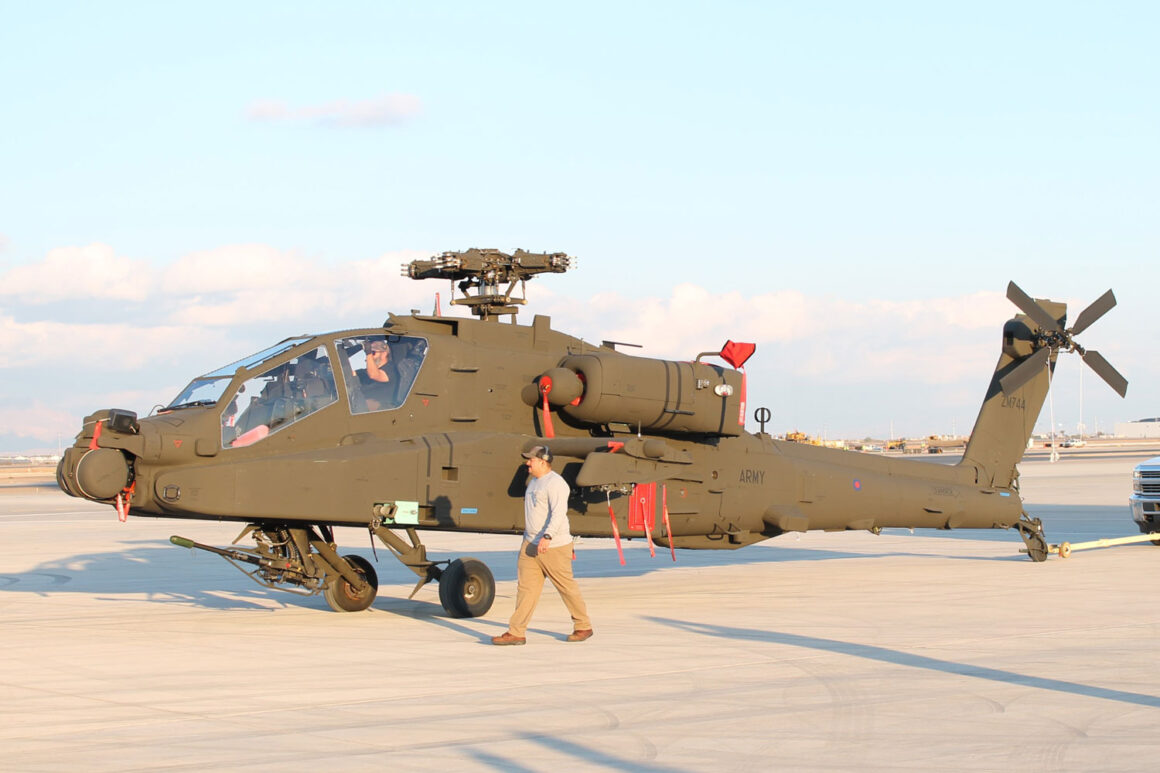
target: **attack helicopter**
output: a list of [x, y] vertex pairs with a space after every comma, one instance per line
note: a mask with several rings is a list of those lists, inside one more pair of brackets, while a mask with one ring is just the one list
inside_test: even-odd
[[950, 467], [776, 440], [764, 431], [768, 410], [758, 409], [761, 432], [746, 431], [744, 363], [756, 347], [734, 342], [685, 362], [628, 355], [614, 342], [591, 343], [553, 329], [549, 317], [536, 315], [529, 326], [515, 322], [530, 278], [569, 270], [573, 260], [565, 254], [471, 249], [404, 264], [406, 277], [451, 280], [472, 317], [392, 313], [380, 327], [294, 337], [194, 379], [169, 405], [144, 418], [121, 408], [91, 413], [57, 468], [57, 483], [68, 494], [112, 505], [119, 514], [245, 524], [231, 547], [217, 547], [174, 535], [173, 544], [220, 555], [263, 586], [323, 597], [334, 611], [361, 611], [373, 603], [379, 582], [373, 564], [357, 554], [340, 555], [335, 533], [340, 527], [368, 531], [419, 578], [411, 595], [435, 580], [443, 608], [453, 617], [483, 616], [494, 602], [495, 580], [485, 563], [470, 557], [439, 561], [428, 557], [420, 535], [430, 530], [517, 534], [522, 532], [526, 473], [518, 455], [534, 445], [548, 445], [572, 490], [569, 513], [573, 534], [586, 537], [641, 537], [651, 545], [679, 549], [736, 549], [790, 532], [912, 528], [1017, 530], [1032, 561], [1044, 561], [1048, 548], [1041, 521], [1024, 512], [1016, 470], [1044, 401], [1059, 352], [1075, 352], [1122, 397], [1128, 383], [1098, 352], [1084, 349], [1073, 339], [1117, 303], [1110, 289], [1066, 327], [1066, 304], [1033, 299], [1011, 282], [1006, 295], [1021, 311], [1003, 325], [1000, 355], [962, 461]]

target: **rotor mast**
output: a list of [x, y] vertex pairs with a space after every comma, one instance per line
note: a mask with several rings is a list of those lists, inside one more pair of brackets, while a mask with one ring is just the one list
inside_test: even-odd
[[[511, 255], [495, 249], [472, 248], [461, 252], [448, 251], [429, 259], [418, 259], [402, 265], [402, 274], [416, 280], [442, 278], [456, 282], [462, 296], [453, 298], [450, 303], [469, 307], [472, 314], [484, 320], [494, 319], [504, 315], [516, 316], [520, 306], [526, 304], [525, 282], [540, 273], [563, 273], [574, 266], [575, 260], [564, 253], [533, 253], [518, 249]], [[521, 296], [512, 295], [518, 283]], [[506, 283], [506, 289], [500, 289]]]

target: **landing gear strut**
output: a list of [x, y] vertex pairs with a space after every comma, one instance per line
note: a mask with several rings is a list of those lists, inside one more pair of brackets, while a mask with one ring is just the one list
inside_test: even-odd
[[[170, 541], [177, 546], [207, 551], [221, 556], [261, 586], [307, 596], [321, 594], [333, 610], [341, 612], [361, 611], [369, 607], [377, 596], [378, 576], [370, 562], [358, 555], [338, 556], [331, 528], [327, 526], [292, 527], [286, 524], [249, 524], [234, 541], [235, 546], [244, 536], [252, 535], [256, 544], [254, 548], [232, 547], [222, 549], [174, 535]], [[410, 597], [431, 580], [438, 581], [440, 601], [447, 614], [454, 618], [479, 617], [489, 612], [495, 597], [495, 579], [485, 563], [473, 558], [436, 562], [428, 559], [415, 529], [406, 528], [410, 544], [380, 523], [370, 529], [391, 551], [400, 562], [418, 575], [419, 579]]]
[[1045, 561], [1049, 552], [1048, 545], [1043, 533], [1043, 527], [1041, 519], [1037, 518], [1032, 519], [1025, 513], [1021, 513], [1020, 519], [1015, 524], [1026, 546], [1024, 550], [1032, 561], [1037, 562]]
[[484, 563], [474, 558], [455, 559], [442, 568], [438, 562], [429, 560], [414, 528], [407, 528], [406, 533], [410, 541], [409, 545], [390, 529], [380, 524], [371, 526], [372, 531], [400, 561], [420, 578], [410, 595], [411, 599], [424, 585], [433, 580], [438, 582], [441, 605], [450, 616], [455, 618], [478, 617], [487, 613], [492, 605], [495, 594], [495, 584], [493, 575]]
[[[245, 536], [252, 534], [257, 545], [253, 548], [232, 547], [224, 549], [200, 543], [175, 535], [169, 539], [174, 545], [211, 552], [222, 557], [260, 585], [306, 596], [321, 593], [334, 611], [360, 611], [370, 606], [376, 596], [378, 583], [377, 574], [369, 562], [357, 555], [339, 556], [336, 552], [331, 529], [325, 526], [290, 527], [285, 525], [249, 524], [234, 541], [235, 545]], [[244, 568], [243, 564], [255, 567], [251, 570]]]

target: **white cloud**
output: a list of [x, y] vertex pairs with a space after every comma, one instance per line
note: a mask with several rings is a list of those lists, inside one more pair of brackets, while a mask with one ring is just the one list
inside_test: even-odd
[[[138, 362], [180, 339], [192, 347], [211, 340], [220, 342], [228, 329], [244, 326], [285, 325], [294, 332], [379, 324], [388, 312], [405, 313], [414, 307], [430, 312], [437, 291], [448, 314], [454, 289], [446, 284], [413, 282], [400, 275], [400, 265], [428, 254], [420, 251], [388, 252], [374, 258], [329, 264], [263, 244], [230, 245], [186, 255], [160, 270], [116, 255], [107, 245], [54, 249], [39, 263], [14, 268], [0, 279], [0, 290], [26, 303], [87, 297], [104, 290], [129, 300], [144, 300], [151, 287], [150, 319], [143, 326], [106, 322], [71, 324], [57, 321], [17, 322], [13, 316], [0, 318], [1, 361], [13, 367], [50, 362], [61, 340], [82, 344], [85, 362]], [[1013, 310], [998, 292], [903, 302], [814, 297], [790, 290], [751, 294], [740, 291], [715, 293], [692, 283], [681, 283], [663, 297], [641, 297], [606, 291], [583, 304], [542, 286], [532, 288], [534, 308], [556, 314], [556, 329], [642, 345], [645, 356], [682, 359], [720, 346], [728, 339], [758, 343], [758, 357], [773, 356], [796, 372], [819, 378], [834, 375], [853, 381], [887, 381], [902, 374], [925, 383], [949, 383], [963, 376], [983, 341], [998, 341], [998, 328]]]
[[312, 276], [318, 272], [318, 267], [295, 253], [285, 251], [263, 244], [225, 245], [211, 250], [189, 253], [163, 269], [161, 291], [170, 295], [185, 295], [216, 292], [227, 292], [289, 287], [302, 284], [302, 278]]
[[10, 434], [20, 438], [35, 439], [46, 442], [54, 440], [58, 435], [67, 446], [80, 428], [80, 418], [68, 412], [48, 407], [38, 402], [34, 402], [30, 405], [17, 408], [0, 406], [0, 426], [5, 434]]
[[418, 96], [402, 93], [393, 93], [363, 100], [337, 100], [317, 105], [293, 107], [279, 100], [262, 100], [252, 103], [246, 113], [252, 121], [304, 121], [324, 126], [341, 127], [375, 127], [399, 125], [419, 115], [423, 108]]
[[[449, 306], [454, 290], [447, 282], [415, 282], [400, 275], [400, 264], [432, 254], [418, 251], [387, 252], [371, 258], [329, 263], [265, 245], [251, 243], [192, 253], [158, 269], [120, 257], [104, 245], [54, 250], [40, 262], [7, 271], [0, 283], [9, 300], [0, 316], [0, 367], [19, 372], [4, 385], [5, 402], [47, 399], [47, 386], [81, 371], [85, 389], [71, 391], [66, 407], [87, 411], [107, 404], [141, 410], [177, 392], [174, 384], [245, 355], [288, 334], [379, 325], [389, 312], [405, 314], [414, 307], [430, 313], [437, 291], [445, 314], [466, 315], [465, 310]], [[999, 352], [1001, 324], [1016, 311], [999, 292], [902, 302], [807, 295], [796, 290], [714, 292], [689, 282], [650, 296], [610, 291], [581, 300], [546, 284], [529, 286], [530, 302], [520, 318], [527, 325], [533, 313], [551, 314], [554, 329], [596, 341], [604, 339], [643, 344], [637, 355], [669, 359], [690, 359], [702, 351], [716, 351], [728, 339], [757, 343], [758, 351], [748, 365], [751, 407], [768, 405], [781, 422], [816, 431], [825, 421], [834, 433], [850, 427], [861, 436], [872, 420], [886, 430], [888, 420], [911, 417], [929, 431], [949, 430], [952, 417], [962, 432], [974, 415]], [[98, 298], [87, 323], [26, 319], [45, 299], [91, 299], [94, 273], [125, 278], [131, 274], [152, 293], [122, 306], [133, 311], [133, 322], [114, 321], [107, 298]], [[60, 427], [31, 413], [23, 425], [45, 424], [38, 436], [48, 443]], [[79, 301], [68, 308], [87, 311]]]
[[[368, 316], [372, 320], [367, 324], [376, 325], [386, 318], [388, 312], [407, 313], [412, 308], [422, 306], [425, 313], [431, 311], [429, 299], [433, 299], [436, 286], [443, 284], [418, 282], [402, 276], [401, 267], [412, 260], [429, 258], [432, 253], [413, 250], [388, 252], [369, 260], [352, 261], [329, 273], [329, 278], [341, 295], [340, 304], [351, 313]], [[446, 284], [442, 286], [445, 307], [447, 302]]]
[[404, 312], [422, 303], [429, 289], [401, 276], [401, 264], [430, 254], [417, 251], [389, 252], [371, 260], [358, 260], [333, 265], [314, 262], [260, 244], [225, 247], [184, 257], [165, 271], [163, 284], [172, 294], [184, 290], [176, 299], [168, 320], [181, 325], [228, 326], [273, 322], [298, 323], [298, 330], [316, 330], [331, 324], [378, 326], [390, 311]]
[[814, 378], [834, 377], [856, 382], [887, 381], [905, 377], [925, 383], [949, 383], [978, 370], [979, 351], [998, 353], [999, 330], [1014, 310], [1000, 293], [979, 293], [963, 297], [901, 302], [873, 300], [855, 302], [833, 297], [810, 297], [794, 290], [751, 295], [736, 291], [715, 294], [694, 284], [680, 284], [666, 297], [633, 297], [607, 292], [578, 307], [572, 300], [554, 296], [548, 299], [556, 315], [553, 326], [563, 330], [598, 327], [597, 337], [642, 345], [641, 355], [684, 360], [702, 351], [716, 350], [729, 339], [759, 344], [751, 367], [770, 357], [776, 357], [779, 367]]
[[41, 262], [18, 266], [0, 275], [0, 296], [6, 296], [25, 303], [40, 303], [81, 298], [92, 298], [139, 301], [145, 299], [152, 290], [153, 271], [147, 262], [120, 256], [108, 245], [95, 243], [81, 247], [64, 247], [50, 250]]
[[[338, 317], [356, 325], [377, 325], [389, 311], [404, 311], [422, 305], [426, 311], [434, 294], [429, 284], [424, 286], [400, 276], [400, 265], [413, 259], [429, 257], [429, 251], [391, 251], [372, 259], [329, 264], [265, 244], [237, 244], [188, 254], [161, 268], [119, 256], [106, 244], [53, 249], [42, 260], [13, 268], [0, 276], [0, 297], [7, 296], [9, 309], [58, 301], [114, 300], [149, 303], [144, 311], [155, 325], [167, 327], [198, 326], [224, 327], [256, 323], [300, 321], [307, 330]], [[53, 324], [32, 325], [21, 332], [25, 338], [56, 334]], [[106, 318], [114, 313], [107, 308], [102, 313]]]
[[164, 325], [151, 327], [120, 323], [69, 323], [53, 321], [19, 322], [10, 316], [0, 316], [0, 368], [49, 368], [58, 371], [62, 378], [81, 369], [114, 371], [141, 367], [148, 363], [180, 361], [190, 354], [220, 347], [224, 341], [221, 332], [208, 332], [198, 327]]

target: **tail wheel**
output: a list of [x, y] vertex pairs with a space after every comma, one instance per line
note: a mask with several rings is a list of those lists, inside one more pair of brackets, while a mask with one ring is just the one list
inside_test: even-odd
[[458, 618], [483, 616], [491, 608], [495, 594], [495, 584], [493, 575], [484, 563], [474, 558], [465, 558], [452, 561], [439, 578], [439, 593], [442, 606], [451, 617]]
[[[1028, 557], [1034, 562], [1042, 562], [1046, 560], [1049, 551], [1047, 543], [1042, 534], [1037, 533], [1030, 536], [1026, 541]], [[1070, 544], [1067, 551], [1070, 553]]]
[[352, 612], [361, 611], [369, 607], [376, 597], [378, 584], [377, 574], [370, 562], [358, 555], [348, 555], [343, 557], [357, 574], [367, 582], [360, 594], [342, 575], [324, 589], [323, 594], [330, 607], [336, 612]]

